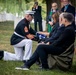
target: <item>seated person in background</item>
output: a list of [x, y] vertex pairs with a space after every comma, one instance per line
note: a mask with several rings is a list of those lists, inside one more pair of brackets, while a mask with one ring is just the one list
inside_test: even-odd
[[[73, 14], [74, 18], [75, 16], [75, 7], [74, 6], [70, 4], [71, 0], [62, 0], [63, 6], [61, 9], [61, 12], [65, 12]], [[75, 29], [76, 31], [75, 21], [74, 19], [72, 26], [73, 25]]]
[[62, 0], [63, 4], [63, 7], [61, 9], [62, 12], [67, 12], [73, 14], [74, 18], [75, 16], [75, 7], [72, 5], [70, 3], [71, 0]]
[[51, 44], [50, 45], [46, 45], [45, 43], [39, 45], [36, 49], [32, 56], [31, 57], [29, 61], [28, 59], [28, 61], [24, 63], [24, 65], [20, 67], [16, 67], [15, 69], [28, 70], [29, 70], [29, 69], [36, 61], [40, 56], [40, 58], [42, 65], [42, 69], [46, 69], [45, 70], [49, 69], [48, 63], [47, 60], [48, 54], [57, 55], [59, 55], [65, 51], [70, 45], [74, 43], [75, 39], [75, 35], [74, 28], [72, 24], [72, 23], [74, 20], [74, 16], [72, 14], [68, 13], [62, 13], [60, 16], [62, 15], [64, 17], [61, 18], [63, 26], [64, 24], [65, 26], [65, 30], [64, 28], [63, 34], [59, 35], [61, 36]]
[[[51, 4], [51, 8], [48, 16], [48, 21], [49, 23], [49, 21], [53, 21], [52, 18], [52, 14], [58, 11], [58, 4], [55, 2]], [[52, 28], [52, 26], [48, 23], [48, 27], [48, 32], [51, 32]]]

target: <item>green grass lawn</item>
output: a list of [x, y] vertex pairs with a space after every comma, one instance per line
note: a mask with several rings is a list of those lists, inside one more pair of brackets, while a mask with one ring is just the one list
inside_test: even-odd
[[[29, 71], [27, 71], [15, 70], [15, 67], [23, 65], [23, 63], [22, 62], [14, 61], [6, 61], [0, 60], [0, 75], [76, 75], [76, 55], [74, 55], [73, 65], [70, 71], [66, 72], [65, 72], [55, 69], [56, 70], [44, 71], [39, 70], [37, 65], [35, 64], [31, 67]], [[12, 46], [10, 44], [10, 38], [14, 30], [14, 23], [12, 22], [2, 22], [4, 23], [0, 22], [0, 50], [5, 50], [10, 52], [14, 52], [14, 50]], [[35, 42], [33, 42], [33, 51], [36, 49], [37, 43]]]

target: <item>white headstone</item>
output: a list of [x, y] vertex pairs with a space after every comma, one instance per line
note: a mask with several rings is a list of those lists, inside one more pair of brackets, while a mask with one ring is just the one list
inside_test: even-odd
[[42, 25], [43, 31], [46, 31], [46, 21], [44, 20], [42, 20]]
[[16, 17], [14, 20], [14, 30], [19, 22], [20, 21], [23, 19], [20, 17]]

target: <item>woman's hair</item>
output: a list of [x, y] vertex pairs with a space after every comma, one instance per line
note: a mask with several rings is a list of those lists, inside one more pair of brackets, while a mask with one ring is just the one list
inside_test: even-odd
[[58, 12], [56, 12], [52, 14], [52, 18], [54, 15], [54, 17], [57, 23], [58, 21], [59, 23], [59, 17], [60, 13]]

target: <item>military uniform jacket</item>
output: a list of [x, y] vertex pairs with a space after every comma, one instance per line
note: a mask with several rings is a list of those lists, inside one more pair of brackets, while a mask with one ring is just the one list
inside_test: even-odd
[[[29, 21], [28, 22], [25, 18], [23, 19], [18, 23], [16, 29], [15, 27], [15, 32], [20, 35], [24, 37], [17, 36], [17, 35], [13, 33], [13, 34], [10, 40], [12, 46], [13, 45], [14, 45], [20, 42], [24, 39], [26, 38], [29, 39], [25, 36], [29, 34], [34, 34], [35, 36], [36, 32], [28, 25], [30, 24]], [[24, 29], [27, 28], [29, 30], [25, 32]]]

